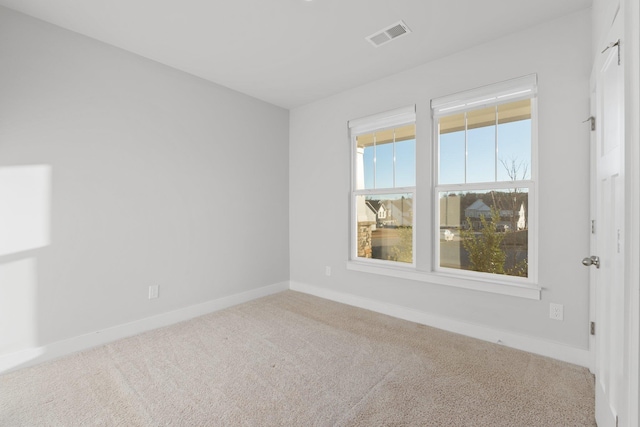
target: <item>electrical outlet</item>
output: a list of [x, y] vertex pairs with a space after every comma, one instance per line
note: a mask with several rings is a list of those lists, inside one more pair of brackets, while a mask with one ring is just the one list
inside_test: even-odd
[[325, 275], [327, 276], [331, 276], [331, 268], [330, 266], [326, 266], [325, 269]]
[[149, 286], [148, 297], [150, 299], [154, 299], [159, 297], [159, 285], [151, 285], [153, 286]]
[[550, 312], [549, 316], [551, 319], [558, 320], [563, 320], [563, 305], [560, 304], [550, 303]]

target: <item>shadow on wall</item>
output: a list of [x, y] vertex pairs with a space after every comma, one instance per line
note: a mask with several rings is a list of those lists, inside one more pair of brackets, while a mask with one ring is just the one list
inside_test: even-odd
[[41, 355], [43, 351], [38, 346], [37, 315], [37, 297], [38, 287], [36, 250], [50, 245], [51, 209], [51, 184], [52, 170], [50, 165], [28, 165], [24, 166], [0, 166], [0, 373], [18, 366]]

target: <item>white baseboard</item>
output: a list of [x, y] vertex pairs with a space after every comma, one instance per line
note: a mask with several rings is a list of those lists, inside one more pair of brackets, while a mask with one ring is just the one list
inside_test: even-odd
[[392, 316], [398, 318], [494, 343], [574, 364], [585, 367], [591, 368], [591, 356], [588, 350], [572, 347], [562, 344], [541, 339], [456, 320], [405, 307], [320, 287], [291, 281], [290, 289], [353, 306]]
[[289, 289], [289, 282], [286, 281], [190, 306], [123, 324], [33, 348], [29, 348], [4, 355], [0, 355], [0, 373], [35, 365], [43, 362], [48, 361], [70, 354], [105, 344], [120, 339], [190, 319]]
[[0, 356], [0, 373], [31, 366], [80, 351], [106, 344], [113, 341], [183, 321], [289, 289], [399, 318], [494, 343], [590, 368], [592, 359], [589, 351], [541, 339], [464, 322], [401, 306], [298, 282], [281, 282], [275, 284], [213, 300], [116, 326], [37, 347], [24, 349], [20, 351]]

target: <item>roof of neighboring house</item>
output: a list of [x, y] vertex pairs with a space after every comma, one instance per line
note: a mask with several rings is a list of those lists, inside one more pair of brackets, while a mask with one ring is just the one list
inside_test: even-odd
[[[491, 215], [491, 208], [484, 203], [482, 199], [478, 199], [468, 207], [465, 210], [465, 216], [485, 215], [485, 213]], [[501, 218], [508, 218], [513, 217], [516, 213], [516, 211], [508, 210], [509, 209], [504, 209], [499, 212]]]
[[414, 201], [410, 198], [406, 198], [404, 199], [382, 200], [366, 200], [367, 207], [377, 215], [380, 211], [381, 208], [387, 211], [393, 210], [392, 214], [396, 215], [400, 215], [400, 212], [404, 212], [405, 216], [411, 213], [412, 206]]
[[380, 200], [366, 200], [366, 203], [369, 208], [376, 213], [379, 212], [381, 206], [386, 209]]
[[470, 210], [474, 210], [490, 212], [491, 209], [481, 200], [483, 199], [478, 199], [468, 207], [464, 211]]

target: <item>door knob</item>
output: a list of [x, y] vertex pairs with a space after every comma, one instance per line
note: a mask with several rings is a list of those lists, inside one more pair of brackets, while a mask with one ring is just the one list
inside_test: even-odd
[[593, 256], [589, 257], [585, 257], [582, 261], [582, 264], [586, 266], [596, 265], [596, 268], [600, 268], [600, 261], [598, 256]]

